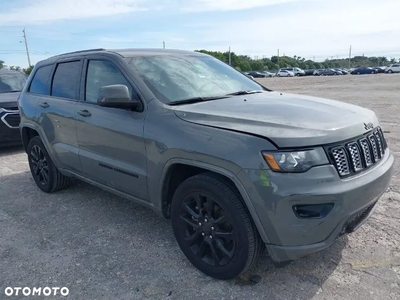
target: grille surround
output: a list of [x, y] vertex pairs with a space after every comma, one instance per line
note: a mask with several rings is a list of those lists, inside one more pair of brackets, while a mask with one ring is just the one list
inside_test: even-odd
[[2, 122], [8, 127], [11, 129], [15, 129], [19, 128], [20, 118], [19, 110], [10, 110], [2, 108], [0, 108], [0, 122]]
[[387, 143], [384, 137], [383, 132], [380, 127], [377, 127], [362, 136], [357, 137], [351, 140], [326, 147], [325, 148], [331, 161], [334, 165], [340, 177], [343, 178], [357, 174], [373, 166], [383, 158], [387, 148]]
[[20, 120], [20, 116], [19, 114], [11, 113], [10, 114], [6, 114], [3, 121], [5, 121], [10, 128], [18, 128], [19, 126]]

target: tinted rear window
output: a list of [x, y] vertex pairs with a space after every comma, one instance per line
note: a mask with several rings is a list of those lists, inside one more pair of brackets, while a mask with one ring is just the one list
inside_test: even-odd
[[80, 74], [81, 68], [81, 61], [74, 61], [72, 62], [60, 63], [58, 65], [53, 79], [51, 95], [57, 97], [73, 99], [77, 99], [77, 94], [79, 83]]
[[45, 66], [38, 69], [34, 76], [30, 86], [30, 90], [28, 90], [32, 93], [45, 95], [49, 95], [50, 93], [49, 79], [52, 68], [52, 65], [47, 65], [49, 66]]

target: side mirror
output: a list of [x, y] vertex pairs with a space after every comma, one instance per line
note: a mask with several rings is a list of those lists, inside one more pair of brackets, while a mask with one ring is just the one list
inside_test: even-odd
[[97, 102], [101, 106], [105, 107], [120, 108], [128, 108], [135, 109], [142, 103], [136, 99], [131, 99], [128, 87], [125, 85], [116, 84], [118, 85], [110, 85], [101, 87], [99, 91], [99, 98]]

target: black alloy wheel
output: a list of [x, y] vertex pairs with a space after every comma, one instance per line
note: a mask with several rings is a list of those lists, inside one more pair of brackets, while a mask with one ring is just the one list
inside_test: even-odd
[[32, 176], [38, 187], [43, 191], [47, 193], [51, 193], [66, 188], [69, 184], [69, 177], [66, 176], [60, 173], [54, 164], [47, 151], [42, 141], [39, 136], [35, 136], [30, 140], [26, 149], [28, 156], [28, 161]]
[[231, 220], [224, 210], [211, 195], [200, 192], [194, 192], [186, 197], [181, 206], [180, 215], [180, 219], [186, 224], [181, 224], [185, 227], [185, 238], [193, 254], [200, 260], [206, 264], [212, 266], [223, 266], [228, 264], [232, 259], [237, 241]]
[[175, 237], [183, 253], [194, 266], [207, 275], [219, 279], [232, 279], [245, 272], [257, 259], [262, 249], [263, 244], [251, 219], [241, 200], [240, 195], [226, 180], [213, 173], [202, 173], [186, 179], [177, 189], [173, 197], [171, 205], [171, 219]]
[[44, 186], [47, 186], [49, 182], [49, 168], [47, 160], [43, 152], [38, 145], [34, 145], [31, 149], [30, 154], [30, 162], [32, 165], [32, 174], [34, 177], [36, 182], [40, 182], [39, 183]]

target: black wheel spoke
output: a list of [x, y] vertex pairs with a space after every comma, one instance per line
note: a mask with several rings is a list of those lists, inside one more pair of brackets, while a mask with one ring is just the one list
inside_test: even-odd
[[214, 214], [214, 211], [215, 203], [212, 199], [208, 198], [207, 197], [207, 201], [205, 205], [206, 210], [209, 218], [212, 218]]
[[213, 260], [214, 260], [214, 265], [219, 266], [221, 263], [221, 261], [217, 254], [216, 249], [214, 245], [214, 242], [211, 240], [209, 243], [210, 248]]
[[48, 177], [48, 173], [47, 170], [43, 168], [41, 171], [41, 175], [42, 173], [44, 183], [47, 184], [49, 176]]
[[186, 237], [185, 240], [189, 242], [189, 246], [190, 244], [191, 246], [196, 243], [198, 239], [201, 235], [200, 236], [200, 232], [196, 231], [194, 233]]
[[216, 219], [214, 219], [213, 223], [217, 225], [223, 224], [223, 223], [227, 222], [227, 220], [225, 214], [221, 216]]
[[35, 146], [31, 149], [31, 153], [30, 153], [32, 157], [35, 161], [38, 161], [39, 159], [39, 155], [38, 155], [36, 146]]
[[214, 234], [216, 238], [219, 238], [224, 239], [228, 241], [232, 241], [234, 239], [234, 235], [233, 232], [229, 232], [215, 231]]
[[193, 210], [188, 204], [184, 204], [184, 207], [187, 212], [196, 219], [197, 219], [201, 216]]
[[220, 240], [216, 240], [216, 243], [218, 248], [222, 253], [230, 258], [232, 258], [234, 253], [234, 248], [231, 248], [233, 249], [229, 251]]
[[196, 255], [201, 258], [203, 258], [206, 248], [207, 243], [203, 239], [200, 244], [196, 252]]
[[36, 161], [33, 159], [31, 159], [32, 167], [33, 174], [36, 176], [39, 174], [40, 169], [39, 169], [37, 161]]
[[190, 219], [186, 216], [182, 216], [182, 215], [180, 216], [183, 221], [188, 225], [191, 227], [195, 228], [195, 229], [199, 228], [199, 226], [198, 222], [194, 221], [195, 220]]

